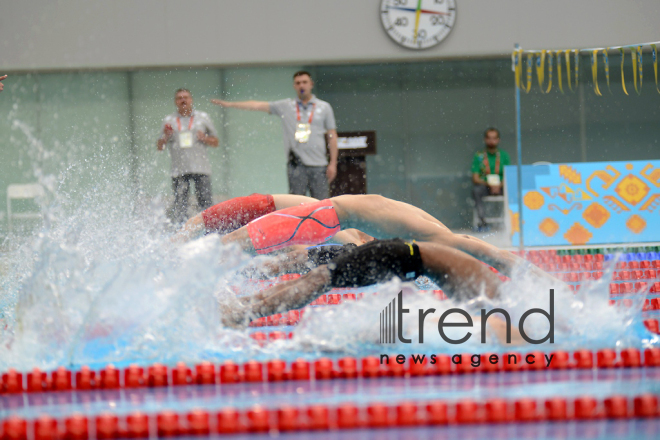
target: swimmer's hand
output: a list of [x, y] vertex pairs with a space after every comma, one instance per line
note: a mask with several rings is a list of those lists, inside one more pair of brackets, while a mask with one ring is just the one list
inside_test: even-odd
[[248, 307], [237, 301], [233, 304], [219, 303], [219, 307], [221, 318], [221, 323], [226, 327], [237, 329], [243, 329], [247, 328], [251, 320], [249, 316], [249, 311]]
[[[8, 75], [2, 75], [4, 76], [0, 76], [0, 80], [1, 82], [2, 81], [8, 77]], [[0, 92], [3, 91], [4, 86], [0, 81], [0, 88]]]
[[197, 214], [197, 215], [189, 219], [180, 229], [170, 240], [173, 244], [182, 244], [202, 236], [206, 233], [206, 230], [202, 214]]

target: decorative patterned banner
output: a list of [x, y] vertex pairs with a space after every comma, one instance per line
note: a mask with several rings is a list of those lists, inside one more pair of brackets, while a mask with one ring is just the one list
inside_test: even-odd
[[[524, 240], [525, 246], [573, 245], [641, 242], [660, 242], [660, 161], [628, 161], [540, 165], [522, 165]], [[505, 166], [505, 210], [507, 217], [507, 228], [514, 246], [519, 245], [519, 210], [517, 196], [517, 175], [516, 166]]]

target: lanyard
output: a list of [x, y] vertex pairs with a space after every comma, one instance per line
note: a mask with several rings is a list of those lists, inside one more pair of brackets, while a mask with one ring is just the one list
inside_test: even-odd
[[[301, 117], [300, 106], [298, 101], [296, 101], [296, 109], [297, 121], [299, 122], [301, 121]], [[311, 124], [313, 119], [315, 107], [315, 103], [312, 103], [312, 109], [310, 113], [308, 123]]]
[[[194, 115], [191, 114], [189, 123], [188, 127], [188, 131], [192, 130]], [[177, 119], [178, 131], [181, 132], [182, 128], [180, 120], [180, 119], [177, 115]]]
[[[483, 160], [486, 175], [491, 174], [490, 166], [488, 158], [488, 154], [487, 151], [484, 151]], [[500, 152], [498, 151], [496, 155], [495, 173], [493, 174], [499, 174], [500, 170]]]

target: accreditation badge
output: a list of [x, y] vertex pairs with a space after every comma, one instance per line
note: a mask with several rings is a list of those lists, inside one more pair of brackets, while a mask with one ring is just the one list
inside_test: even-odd
[[487, 184], [490, 186], [500, 186], [501, 184], [501, 180], [499, 175], [497, 174], [488, 174], [486, 177]]
[[308, 143], [311, 133], [311, 124], [307, 123], [298, 123], [296, 129], [295, 136], [295, 140], [300, 143]]
[[191, 131], [181, 131], [183, 132], [179, 132], [179, 144], [181, 148], [191, 148], [193, 145], [193, 135]]

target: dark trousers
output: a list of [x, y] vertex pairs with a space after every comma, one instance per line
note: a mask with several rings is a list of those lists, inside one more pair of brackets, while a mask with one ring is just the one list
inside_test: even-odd
[[186, 174], [184, 175], [172, 178], [172, 185], [174, 193], [174, 202], [172, 208], [172, 220], [176, 223], [184, 223], [188, 218], [188, 202], [190, 186], [190, 180], [194, 181], [197, 200], [199, 208], [203, 210], [212, 206], [212, 197], [211, 176], [204, 174]]
[[473, 185], [473, 196], [475, 201], [477, 214], [479, 219], [480, 226], [486, 226], [485, 217], [485, 210], [483, 201], [483, 197], [490, 195], [489, 187], [486, 185]]
[[290, 190], [290, 194], [306, 195], [308, 189], [312, 197], [320, 200], [329, 198], [329, 187], [326, 175], [326, 166], [307, 166], [301, 163], [296, 163], [289, 160], [288, 167], [288, 177]]

